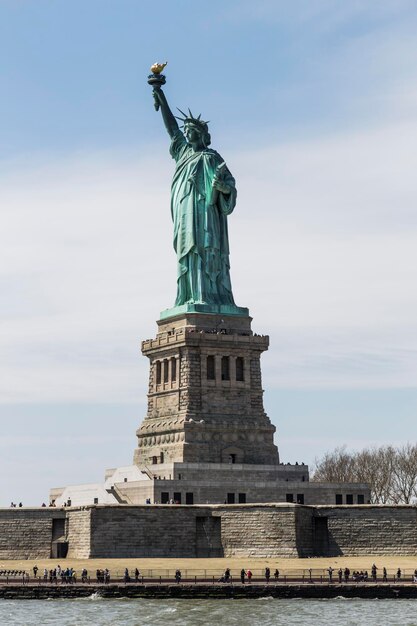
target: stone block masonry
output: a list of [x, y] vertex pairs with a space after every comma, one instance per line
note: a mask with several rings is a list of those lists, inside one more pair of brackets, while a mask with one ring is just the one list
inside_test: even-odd
[[344, 506], [340, 507], [329, 507], [321, 506], [315, 507], [315, 519], [327, 519], [328, 537], [328, 545], [323, 548], [329, 554], [334, 555], [365, 556], [369, 554], [394, 555], [412, 555], [417, 554], [417, 506], [374, 506], [370, 505], [363, 507]]
[[91, 554], [91, 535], [92, 527], [91, 520], [93, 508], [82, 508], [80, 509], [70, 510], [70, 511], [67, 517], [67, 525], [68, 557], [77, 559], [90, 558]]
[[[50, 558], [54, 543], [59, 539], [68, 544], [68, 556], [74, 558], [207, 557], [282, 557], [396, 555], [417, 555], [417, 506], [305, 506], [294, 504], [245, 504], [239, 505], [198, 505], [194, 506], [164, 505], [133, 506], [129, 505], [103, 505], [63, 509], [0, 509], [0, 559]], [[66, 536], [59, 535], [63, 528]]]
[[[100, 507], [91, 510], [91, 547], [90, 558], [157, 557], [194, 557], [196, 552], [196, 511], [188, 510], [184, 507], [164, 506], [166, 507]], [[201, 515], [207, 518], [207, 511], [202, 511]]]
[[254, 599], [258, 598], [307, 599], [335, 599], [340, 597], [370, 599], [417, 599], [417, 586], [403, 583], [393, 584], [311, 584], [304, 582], [300, 584], [271, 583], [231, 584], [207, 584], [191, 581], [174, 584], [170, 582], [159, 584], [111, 583], [107, 585], [97, 584], [45, 585], [32, 584], [10, 585], [0, 584], [0, 598], [9, 600], [26, 599], [34, 600], [87, 598], [97, 594], [99, 598], [116, 599], [124, 598], [173, 599], [177, 598], [188, 599]]
[[50, 508], [14, 508], [10, 509], [0, 509], [0, 559], [51, 558], [52, 541], [57, 538], [55, 529], [59, 526], [65, 533], [65, 526], [66, 514], [65, 510]]
[[206, 507], [202, 506], [188, 507], [172, 506], [136, 507], [99, 507], [91, 510], [91, 544], [90, 557], [95, 558], [169, 557], [252, 556], [274, 557], [279, 556], [298, 557], [295, 520], [296, 512], [295, 506], [220, 506]]
[[221, 512], [222, 536], [222, 544], [225, 557], [275, 557], [279, 556], [298, 557], [298, 551], [296, 535], [296, 510], [293, 506], [273, 507], [241, 507], [233, 506]]
[[134, 457], [134, 463], [143, 467], [159, 465], [169, 462], [216, 463], [223, 462], [279, 465], [278, 451], [273, 441], [275, 429], [264, 410], [260, 360], [262, 352], [268, 349], [269, 337], [252, 334], [250, 317], [191, 314], [158, 322], [158, 337], [142, 342], [142, 352], [150, 361], [148, 409], [145, 419], [137, 432], [138, 444]]

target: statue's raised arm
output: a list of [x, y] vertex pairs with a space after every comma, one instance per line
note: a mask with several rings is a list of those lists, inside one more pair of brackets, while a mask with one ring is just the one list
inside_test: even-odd
[[150, 67], [152, 74], [148, 76], [148, 82], [153, 88], [154, 105], [156, 112], [160, 109], [166, 129], [171, 138], [176, 134], [179, 129], [177, 121], [171, 111], [162, 88], [166, 81], [166, 77], [161, 73], [166, 66], [167, 62], [163, 63], [155, 63]]
[[178, 124], [168, 104], [165, 94], [160, 86], [154, 86], [153, 93], [155, 104], [157, 103], [161, 112], [164, 123], [168, 133], [171, 138], [175, 135], [179, 128]]

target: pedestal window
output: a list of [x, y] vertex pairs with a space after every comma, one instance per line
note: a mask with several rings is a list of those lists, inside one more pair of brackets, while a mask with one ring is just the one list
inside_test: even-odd
[[230, 366], [229, 357], [227, 356], [223, 356], [221, 360], [221, 380], [226, 381], [230, 380]]
[[236, 381], [244, 381], [244, 359], [241, 357], [237, 357], [236, 360]]
[[161, 363], [162, 362], [158, 361], [156, 363], [156, 384], [159, 385], [161, 384]]
[[209, 355], [208, 357], [207, 355], [207, 380], [215, 380], [215, 358], [213, 355]]

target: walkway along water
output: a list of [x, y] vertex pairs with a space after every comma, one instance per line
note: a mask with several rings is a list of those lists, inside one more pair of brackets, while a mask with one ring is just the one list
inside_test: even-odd
[[158, 579], [141, 580], [136, 583], [112, 582], [106, 584], [93, 582], [61, 584], [28, 580], [12, 580], [0, 582], [0, 599], [83, 598], [95, 594], [105, 598], [193, 598], [255, 598], [264, 597], [289, 598], [338, 598], [336, 597], [371, 599], [382, 599], [417, 598], [417, 585], [411, 582], [394, 583], [370, 582], [344, 583], [283, 581], [266, 583], [258, 580], [243, 584], [239, 581], [224, 583], [201, 581], [197, 580], [183, 579], [179, 583], [162, 578]]

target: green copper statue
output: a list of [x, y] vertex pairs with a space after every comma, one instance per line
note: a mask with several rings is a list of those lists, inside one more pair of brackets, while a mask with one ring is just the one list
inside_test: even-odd
[[[174, 237], [173, 242], [178, 262], [176, 307], [183, 305], [203, 305], [199, 310], [236, 314], [248, 311], [235, 306], [233, 297], [229, 271], [229, 249], [227, 223], [227, 216], [233, 211], [236, 201], [236, 190], [235, 181], [222, 158], [218, 153], [209, 147], [211, 140], [207, 123], [191, 114], [186, 115], [180, 111], [184, 118], [174, 118], [161, 87], [165, 82], [165, 77], [154, 69], [163, 68], [163, 64], [156, 64], [150, 69], [154, 72], [147, 81], [152, 85], [156, 111], [160, 109], [165, 126], [171, 138], [170, 153], [176, 163], [171, 192], [171, 209], [174, 226]], [[184, 133], [180, 129], [176, 119], [181, 119], [184, 125]]]

